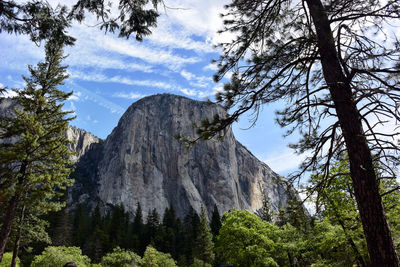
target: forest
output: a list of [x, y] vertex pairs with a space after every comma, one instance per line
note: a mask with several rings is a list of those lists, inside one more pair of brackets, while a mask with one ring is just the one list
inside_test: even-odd
[[[149, 211], [145, 218], [139, 202], [135, 214], [126, 213], [123, 206], [114, 207], [103, 217], [98, 206], [91, 213], [82, 203], [68, 213], [66, 209], [51, 213], [40, 219], [27, 217], [20, 243], [19, 266], [61, 266], [70, 261], [77, 262], [79, 266], [247, 266], [370, 266], [368, 251], [349, 176], [341, 175], [348, 166], [348, 162], [344, 160], [335, 164], [330, 175], [336, 177], [331, 186], [319, 194], [312, 204], [317, 207], [317, 212], [312, 215], [305, 209], [301, 200], [295, 194], [290, 200], [286, 209], [275, 211], [270, 207], [267, 196], [264, 197], [263, 207], [256, 215], [246, 211], [230, 211], [221, 215], [215, 206], [209, 221], [203, 206], [201, 214], [197, 214], [192, 208], [183, 219], [176, 217], [174, 207], [167, 208], [161, 217], [156, 209]], [[396, 248], [400, 246], [400, 192], [383, 195], [386, 213], [393, 235]], [[18, 228], [16, 223], [11, 234], [8, 251], [12, 251]], [[396, 182], [382, 184], [381, 191], [385, 192], [399, 186]], [[0, 266], [10, 266], [12, 252], [7, 252]], [[321, 181], [321, 175], [313, 175], [308, 190]]]

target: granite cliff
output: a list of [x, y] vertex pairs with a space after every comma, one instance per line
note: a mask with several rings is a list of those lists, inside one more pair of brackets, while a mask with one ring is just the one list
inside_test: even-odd
[[69, 140], [73, 141], [73, 143], [69, 145], [70, 150], [74, 152], [76, 153], [74, 154], [72, 158], [75, 162], [79, 160], [90, 148], [94, 143], [99, 143], [100, 139], [92, 134], [84, 130], [71, 126], [70, 126], [66, 132], [66, 134]]
[[211, 118], [216, 114], [223, 115], [225, 111], [218, 105], [193, 100], [179, 96], [165, 94], [146, 97], [132, 104], [121, 118], [117, 126], [103, 143], [92, 139], [91, 144], [78, 162], [72, 177], [77, 181], [70, 191], [69, 203], [85, 203], [92, 207], [98, 204], [104, 208], [121, 204], [132, 213], [136, 210], [137, 203], [141, 204], [144, 213], [154, 208], [162, 214], [166, 207], [173, 205], [178, 216], [183, 217], [192, 206], [198, 213], [203, 203], [210, 214], [215, 204], [221, 213], [233, 209], [244, 209], [255, 212], [262, 207], [262, 190], [266, 193], [273, 209], [277, 210], [281, 206], [286, 206], [288, 185], [285, 179], [276, 174], [264, 163], [260, 161], [235, 139], [231, 129], [227, 130], [224, 140], [201, 141], [192, 148], [188, 149], [174, 137], [178, 134], [195, 137], [193, 122], [198, 122], [205, 118]]

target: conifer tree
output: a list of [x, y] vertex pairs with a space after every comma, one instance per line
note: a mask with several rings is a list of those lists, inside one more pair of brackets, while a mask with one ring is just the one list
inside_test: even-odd
[[184, 220], [184, 230], [186, 234], [185, 241], [186, 246], [185, 247], [184, 252], [186, 259], [187, 263], [193, 263], [193, 249], [195, 242], [196, 238], [197, 238], [200, 221], [199, 217], [195, 210], [191, 207], [190, 207], [189, 211], [185, 217]]
[[133, 226], [132, 224], [134, 234], [132, 238], [132, 244], [134, 251], [140, 254], [141, 255], [143, 255], [145, 247], [144, 247], [142, 242], [143, 232], [144, 228], [143, 221], [142, 209], [140, 204], [138, 201], [136, 211], [134, 217]]
[[199, 259], [204, 262], [203, 263], [203, 267], [208, 263], [212, 263], [214, 259], [214, 254], [213, 250], [214, 244], [213, 245], [211, 230], [208, 222], [206, 213], [204, 205], [203, 207], [202, 205], [201, 212], [199, 230], [195, 245], [195, 258]]
[[61, 65], [61, 61], [64, 59], [62, 45], [56, 42], [48, 42], [45, 46], [46, 57], [44, 62], [38, 63], [37, 67], [29, 66], [30, 78], [22, 76], [27, 85], [24, 89], [17, 91], [17, 100], [20, 108], [15, 109], [15, 117], [0, 117], [0, 138], [2, 142], [0, 149], [0, 195], [7, 200], [7, 206], [2, 226], [0, 232], [0, 260], [1, 260], [16, 213], [17, 208], [24, 205], [28, 208], [34, 206], [45, 213], [52, 210], [58, 210], [62, 207], [62, 203], [54, 200], [58, 198], [66, 187], [71, 185], [73, 181], [67, 178], [71, 169], [70, 152], [67, 146], [70, 142], [64, 134], [68, 126], [68, 122], [72, 119], [66, 116], [71, 113], [62, 110], [63, 102], [73, 93], [66, 93], [58, 88], [68, 76], [65, 71], [67, 67]]
[[156, 244], [156, 236], [158, 235], [159, 223], [159, 216], [155, 208], [151, 211], [149, 210], [147, 221], [145, 227], [144, 242], [146, 246], [151, 245], [156, 248], [158, 244], [158, 241]]
[[218, 209], [219, 208], [215, 205], [214, 204], [214, 209], [213, 211], [210, 225], [211, 231], [213, 235], [213, 240], [215, 243], [215, 239], [218, 234], [220, 229], [222, 225], [220, 215]]
[[263, 198], [262, 199], [262, 207], [258, 212], [259, 217], [264, 221], [271, 223], [272, 221], [272, 214], [270, 205], [268, 197], [266, 191], [265, 193], [265, 189], [262, 189]]

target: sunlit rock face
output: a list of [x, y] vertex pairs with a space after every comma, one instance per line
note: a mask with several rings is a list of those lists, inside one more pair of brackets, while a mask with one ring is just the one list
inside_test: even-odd
[[73, 142], [69, 145], [70, 150], [74, 152], [74, 155], [72, 155], [72, 160], [75, 162], [79, 160], [81, 156], [85, 154], [90, 148], [92, 144], [100, 142], [100, 139], [89, 132], [86, 131], [72, 126], [70, 126], [66, 132], [67, 138]]
[[189, 149], [174, 137], [178, 134], [191, 137], [197, 136], [192, 124], [206, 118], [211, 118], [216, 114], [224, 116], [225, 112], [220, 106], [206, 102], [195, 101], [181, 96], [164, 94], [144, 98], [131, 105], [121, 118], [117, 126], [104, 142], [93, 145], [78, 163], [76, 173], [72, 175], [77, 181], [70, 201], [77, 203], [81, 202], [111, 206], [122, 204], [127, 211], [134, 212], [139, 202], [145, 214], [154, 208], [161, 213], [172, 204], [178, 216], [183, 217], [192, 206], [198, 213], [203, 204], [210, 215], [215, 204], [221, 213], [233, 209], [244, 209], [255, 212], [262, 207], [262, 189], [266, 192], [273, 209], [277, 210], [281, 206], [286, 206], [287, 196], [287, 185], [285, 180], [270, 169], [267, 165], [260, 161], [235, 139], [231, 129], [227, 130], [224, 140], [201, 141], [196, 145]]

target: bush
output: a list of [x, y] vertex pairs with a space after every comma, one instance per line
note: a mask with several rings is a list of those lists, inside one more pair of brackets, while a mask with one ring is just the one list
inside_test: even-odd
[[158, 251], [154, 248], [150, 246], [149, 245], [146, 249], [142, 262], [142, 266], [145, 267], [156, 267], [160, 266], [167, 267], [177, 267], [176, 263], [172, 258], [170, 254], [163, 253]]
[[30, 267], [61, 267], [68, 262], [72, 261], [76, 263], [78, 267], [90, 267], [90, 259], [86, 256], [82, 255], [81, 249], [77, 247], [72, 247], [58, 246], [60, 247], [49, 246], [44, 250], [42, 254], [35, 257]]
[[115, 247], [117, 248], [114, 248], [113, 252], [109, 253], [103, 257], [101, 262], [101, 266], [108, 267], [135, 267], [140, 266], [141, 262], [141, 257], [133, 252], [124, 250], [119, 247]]

